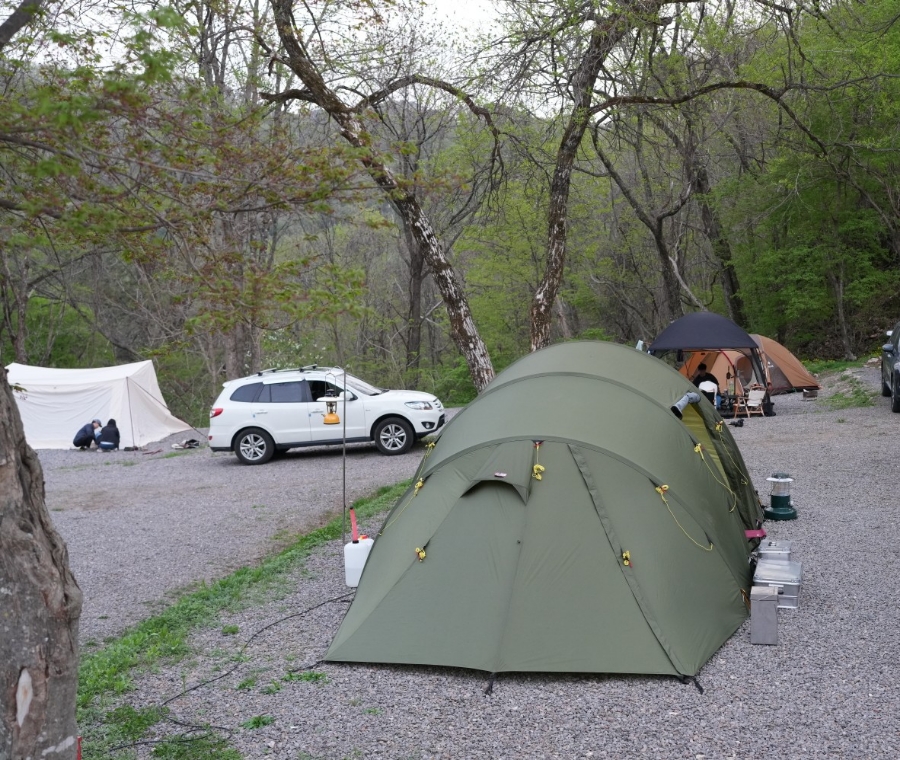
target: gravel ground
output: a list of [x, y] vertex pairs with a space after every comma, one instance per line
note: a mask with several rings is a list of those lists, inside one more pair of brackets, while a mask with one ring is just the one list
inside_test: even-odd
[[[567, 675], [502, 675], [487, 696], [485, 674], [454, 669], [318, 664], [321, 681], [282, 681], [287, 672], [318, 663], [348, 606], [340, 546], [335, 542], [314, 554], [292, 579], [287, 596], [223, 617], [222, 624], [237, 625], [238, 636], [224, 636], [219, 626], [193, 636], [194, 658], [140, 677], [127, 702], [137, 707], [165, 702], [180, 721], [217, 725], [245, 758], [633, 758], [900, 758], [900, 635], [893, 593], [900, 575], [891, 447], [900, 421], [880, 396], [869, 407], [835, 410], [825, 399], [854, 380], [845, 376], [830, 380], [818, 399], [804, 401], [799, 394], [776, 397], [776, 417], [750, 420], [733, 432], [764, 502], [769, 490], [764, 478], [780, 469], [792, 474], [797, 521], [766, 524], [770, 537], [793, 540], [795, 558], [803, 562], [804, 576], [798, 610], [778, 610], [779, 646], [752, 646], [747, 622], [699, 672], [704, 694], [671, 678]], [[230, 458], [201, 451], [165, 461], [151, 455], [129, 470], [80, 466], [91, 454], [52, 453], [69, 463], [46, 472], [51, 506], [65, 490], [58, 481], [81, 484], [82, 506], [65, 505], [53, 516], [70, 547], [74, 569], [87, 593], [85, 630], [117, 630], [146, 611], [140, 601], [157, 601], [167, 590], [202, 577], [212, 577], [269, 549], [274, 530], [315, 524], [321, 514], [340, 506], [340, 455], [302, 453], [268, 468], [240, 468]], [[394, 461], [363, 450], [351, 455], [347, 477], [357, 495], [370, 485], [358, 472], [376, 465], [384, 483], [413, 475], [421, 450]], [[853, 376], [870, 391], [879, 389], [877, 368], [867, 367]], [[273, 723], [251, 731], [240, 724], [255, 716], [271, 716]], [[217, 679], [178, 697], [186, 686]], [[163, 730], [180, 733], [185, 728], [166, 723]], [[182, 486], [183, 471], [193, 480]]]
[[[294, 451], [263, 466], [242, 466], [232, 453], [215, 453], [206, 448], [177, 451], [170, 446], [189, 437], [205, 440], [205, 431], [186, 431], [136, 452], [45, 450], [38, 451], [45, 475], [47, 505], [56, 526], [68, 545], [71, 568], [85, 596], [79, 634], [82, 642], [101, 641], [148, 617], [176, 592], [200, 581], [216, 579], [271, 552], [297, 534], [319, 527], [341, 511], [344, 483], [340, 448], [318, 447]], [[357, 445], [347, 447], [346, 487], [348, 504], [383, 487], [414, 476], [424, 449], [418, 445], [405, 455], [384, 457], [371, 446]]]

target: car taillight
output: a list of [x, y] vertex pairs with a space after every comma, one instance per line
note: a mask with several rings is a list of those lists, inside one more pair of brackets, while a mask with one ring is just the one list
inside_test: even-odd
[[210, 411], [210, 418], [213, 418], [219, 415], [223, 412], [223, 408], [211, 408]]

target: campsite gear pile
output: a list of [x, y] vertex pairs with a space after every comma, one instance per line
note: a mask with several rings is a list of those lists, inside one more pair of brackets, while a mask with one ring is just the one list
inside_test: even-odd
[[140, 447], [192, 427], [171, 414], [162, 396], [152, 362], [148, 360], [114, 367], [85, 369], [60, 369], [37, 367], [14, 363], [7, 366], [9, 383], [15, 387], [14, 394], [22, 420], [27, 443], [34, 449], [69, 449], [72, 445], [72, 435], [87, 419], [117, 419], [122, 444], [128, 447]]
[[195, 449], [201, 447], [201, 442], [196, 439], [188, 439], [178, 443], [172, 444], [171, 448], [180, 450], [183, 449]]
[[420, 469], [420, 476], [389, 513], [371, 548], [357, 592], [325, 657], [331, 661], [457, 666], [495, 673], [513, 671], [635, 673], [693, 676], [747, 618], [751, 586], [750, 556], [759, 539], [748, 541], [746, 532], [758, 529], [763, 519], [760, 503], [732, 434], [709, 403], [686, 403], [677, 417], [671, 407], [696, 388], [666, 363], [624, 346], [598, 342], [569, 342], [528, 354], [496, 377], [483, 393], [448, 424]]

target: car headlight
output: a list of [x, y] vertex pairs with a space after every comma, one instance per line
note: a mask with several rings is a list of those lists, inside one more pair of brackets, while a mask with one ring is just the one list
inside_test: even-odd
[[432, 410], [433, 408], [432, 403], [425, 401], [412, 401], [404, 403], [406, 406], [412, 409], [420, 411]]

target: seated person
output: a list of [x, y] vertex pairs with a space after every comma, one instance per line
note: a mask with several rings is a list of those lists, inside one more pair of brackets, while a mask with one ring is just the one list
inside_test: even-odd
[[73, 445], [77, 448], [84, 450], [89, 448], [99, 434], [102, 424], [98, 418], [80, 428], [73, 441]]
[[114, 419], [110, 419], [107, 424], [102, 428], [98, 442], [98, 448], [103, 451], [110, 451], [119, 449], [120, 438], [120, 434]]
[[700, 384], [704, 382], [713, 382], [718, 390], [719, 384], [718, 380], [714, 375], [709, 372], [705, 363], [700, 363], [697, 367], [697, 371], [694, 376], [692, 382], [699, 388]]

